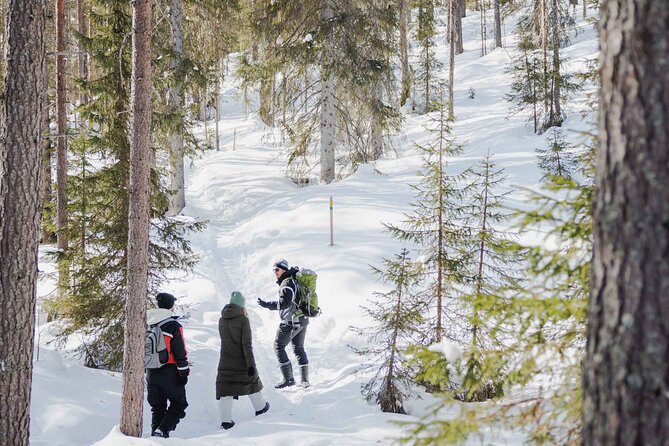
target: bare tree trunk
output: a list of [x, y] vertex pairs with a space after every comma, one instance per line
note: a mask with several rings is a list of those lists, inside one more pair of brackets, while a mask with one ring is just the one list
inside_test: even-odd
[[409, 0], [400, 0], [400, 20], [399, 24], [400, 44], [401, 77], [401, 83], [402, 87], [400, 97], [400, 106], [404, 106], [411, 93], [411, 82], [412, 82], [410, 70], [408, 52], [409, 48], [408, 41], [408, 33], [410, 9]]
[[[321, 129], [321, 153], [320, 157], [321, 169], [321, 180], [325, 183], [329, 183], [333, 181], [335, 177], [335, 123], [336, 119], [335, 100], [335, 78], [333, 74], [327, 72], [322, 68]], [[325, 38], [326, 50], [328, 55], [326, 59], [328, 64], [331, 63], [333, 57], [334, 31], [332, 22], [333, 10], [327, 5], [322, 12], [322, 18], [328, 22]]]
[[128, 289], [126, 298], [124, 340], [122, 404], [121, 409], [120, 430], [127, 436], [141, 437], [144, 381], [144, 339], [146, 327], [146, 300], [148, 284], [150, 185], [151, 151], [152, 85], [151, 49], [152, 33], [152, 0], [135, 0], [133, 4], [131, 119], [131, 137], [129, 207], [128, 260]]
[[559, 22], [558, 24], [559, 7], [558, 0], [552, 0], [552, 9], [551, 13], [552, 21], [552, 40], [553, 52], [552, 75], [552, 88], [551, 101], [554, 103], [550, 110], [554, 110], [554, 115], [551, 120], [551, 125], [561, 125], [562, 121], [561, 100], [561, 84], [560, 67], [561, 63], [560, 58]]
[[0, 443], [15, 446], [27, 446], [29, 442], [31, 385], [32, 381], [32, 358], [34, 346], [37, 266], [37, 253], [39, 241], [40, 177], [40, 165], [43, 151], [41, 137], [46, 60], [45, 53], [46, 0], [8, 0], [6, 62], [7, 74], [5, 78], [2, 101], [4, 118], [0, 131]]
[[[78, 32], [84, 36], [88, 36], [88, 21], [86, 13], [86, 0], [77, 0]], [[82, 80], [88, 80], [89, 71], [88, 60], [88, 55], [85, 51], [82, 45], [78, 46], [79, 55], [78, 59], [79, 69], [79, 75]], [[82, 93], [80, 97], [80, 101], [83, 105], [89, 101], [85, 93]]]
[[451, 43], [449, 46], [449, 69], [448, 92], [448, 119], [454, 119], [454, 74], [455, 52], [455, 45], [452, 43], [455, 42], [456, 36], [455, 22], [457, 13], [457, 0], [450, 0], [450, 10], [449, 19], [451, 23]]
[[669, 315], [669, 219], [669, 98], [666, 93], [669, 82], [669, 36], [666, 31], [669, 15], [665, 0], [605, 0], [602, 5], [600, 26], [601, 78], [597, 175], [593, 225], [594, 245], [592, 286], [589, 305], [586, 351], [583, 379], [583, 420], [582, 445], [591, 445], [666, 445], [669, 438], [669, 397], [669, 343], [667, 338]]
[[[456, 5], [454, 21], [451, 22], [449, 16], [449, 22], [454, 24], [455, 28], [455, 32], [454, 36], [455, 40], [455, 54], [461, 54], [464, 52], [463, 41], [462, 16], [463, 18], [464, 16], [462, 11], [466, 8], [465, 2], [460, 0], [456, 0]], [[449, 9], [450, 7], [450, 0], [449, 1]]]
[[[66, 253], [68, 249], [68, 208], [67, 185], [68, 181], [67, 136], [68, 129], [67, 116], [67, 99], [66, 80], [67, 72], [66, 59], [64, 55], [67, 43], [66, 38], [65, 7], [65, 0], [56, 0], [56, 49], [58, 54], [56, 60], [56, 103], [57, 125], [57, 247], [61, 253]], [[69, 279], [69, 265], [65, 259], [61, 258], [58, 263], [59, 275], [59, 296], [68, 288]]]
[[[185, 208], [185, 197], [183, 147], [183, 138], [180, 131], [175, 131], [170, 136], [170, 201], [168, 215], [177, 215]], [[175, 70], [179, 67], [182, 61], [183, 47], [183, 0], [172, 0], [170, 8], [170, 46], [173, 53], [173, 58], [170, 63], [171, 68]], [[183, 90], [179, 82], [168, 89], [168, 113], [181, 113], [183, 106]]]
[[220, 122], [221, 117], [220, 110], [220, 99], [221, 101], [220, 92], [221, 92], [223, 75], [224, 61], [225, 60], [221, 59], [218, 65], [218, 73], [216, 86], [215, 101], [215, 142], [216, 150], [219, 151], [220, 149]]
[[44, 77], [43, 82], [42, 112], [41, 119], [42, 150], [40, 190], [41, 202], [41, 242], [47, 244], [53, 243], [57, 240], [56, 235], [50, 228], [53, 227], [53, 207], [52, 202], [53, 198], [52, 185], [52, 157], [53, 151], [51, 143], [50, 134], [49, 100], [48, 95], [48, 63], [46, 63], [43, 72]]
[[501, 20], [500, 4], [500, 0], [493, 0], [494, 10], [494, 28], [495, 48], [501, 48], [502, 46]]

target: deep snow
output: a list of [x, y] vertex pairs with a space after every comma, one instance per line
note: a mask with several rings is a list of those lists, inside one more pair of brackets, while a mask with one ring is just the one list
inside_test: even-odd
[[[39, 360], [35, 362], [31, 411], [31, 443], [35, 445], [144, 445], [155, 444], [212, 445], [233, 440], [236, 444], [291, 445], [355, 445], [388, 444], [404, 430], [395, 421], [416, 421], [415, 417], [385, 414], [362, 398], [359, 390], [367, 375], [356, 372], [363, 360], [348, 347], [365, 341], [354, 336], [348, 326], [368, 326], [358, 306], [385, 286], [377, 282], [368, 265], [380, 265], [383, 257], [392, 257], [403, 246], [386, 235], [380, 222], [399, 222], [413, 199], [410, 183], [415, 183], [421, 162], [413, 144], [430, 138], [425, 130], [426, 116], [407, 116], [397, 141], [398, 154], [359, 168], [355, 174], [337, 183], [300, 188], [284, 177], [284, 152], [253, 115], [244, 117], [232, 76], [222, 91], [221, 152], [209, 151], [187, 163], [185, 216], [209, 221], [206, 231], [189, 237], [201, 260], [192, 274], [165, 284], [164, 290], [174, 293], [191, 316], [183, 322], [192, 373], [187, 389], [190, 404], [187, 415], [169, 440], [125, 438], [118, 430], [121, 384], [121, 374], [85, 368], [67, 352], [78, 344], [74, 337], [61, 352], [49, 343], [58, 326], [39, 320]], [[497, 49], [480, 58], [480, 43], [473, 37], [479, 27], [479, 14], [471, 11], [465, 19], [465, 53], [456, 58], [454, 138], [466, 147], [464, 155], [452, 160], [452, 168], [463, 170], [490, 151], [508, 176], [507, 187], [512, 189], [509, 206], [525, 206], [527, 193], [520, 188], [536, 188], [540, 176], [535, 161], [534, 148], [545, 147], [545, 137], [534, 135], [524, 114], [511, 114], [512, 105], [503, 100], [511, 80], [506, 70], [514, 42], [513, 23], [506, 23], [506, 49]], [[319, 295], [324, 314], [310, 323], [306, 346], [312, 369], [312, 388], [277, 391], [272, 386], [280, 377], [271, 343], [278, 323], [278, 314], [256, 306], [255, 297], [274, 298], [276, 291], [271, 266], [275, 258], [286, 258], [290, 263], [314, 269], [319, 273]], [[271, 408], [267, 414], [256, 418], [246, 397], [235, 403], [233, 417], [237, 424], [231, 431], [220, 431], [214, 388], [219, 343], [217, 325], [219, 314], [234, 289], [244, 293], [253, 330], [255, 355]], [[586, 60], [598, 55], [595, 28], [579, 19], [579, 33], [563, 54], [571, 58], [567, 70], [583, 71]], [[564, 126], [569, 141], [580, 142], [579, 131], [591, 129], [591, 124], [579, 114], [588, 108], [577, 99]], [[523, 436], [502, 431], [488, 437], [489, 444], [520, 444]], [[415, 416], [423, 415], [432, 400], [427, 398], [406, 403]], [[329, 196], [334, 197], [334, 246], [329, 246]], [[53, 279], [45, 275], [38, 288], [41, 296], [53, 289]], [[447, 48], [440, 38], [436, 53], [447, 62]], [[149, 407], [145, 403], [143, 435], [148, 436]], [[54, 269], [41, 255], [40, 267], [45, 273]], [[541, 240], [541, 234], [527, 234], [527, 238]], [[578, 94], [581, 100], [592, 88]], [[236, 150], [232, 150], [234, 128]]]

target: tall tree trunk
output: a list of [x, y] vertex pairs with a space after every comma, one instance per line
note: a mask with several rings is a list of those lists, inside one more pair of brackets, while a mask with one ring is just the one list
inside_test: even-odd
[[589, 302], [586, 353], [583, 378], [582, 445], [666, 445], [669, 438], [669, 397], [669, 343], [667, 338], [669, 315], [669, 158], [669, 98], [666, 93], [669, 82], [669, 36], [666, 31], [669, 15], [665, 0], [605, 0], [602, 5], [600, 27], [601, 66], [600, 79], [599, 148], [597, 162], [597, 191], [595, 199], [593, 227], [594, 245], [592, 289]]
[[146, 299], [148, 284], [150, 186], [151, 149], [152, 87], [151, 47], [152, 34], [152, 0], [134, 0], [133, 7], [131, 105], [131, 138], [128, 243], [128, 279], [125, 315], [122, 399], [120, 429], [127, 436], [141, 437], [144, 381], [144, 365], [143, 360], [146, 308]]
[[[78, 32], [84, 36], [88, 36], [88, 20], [86, 12], [87, 9], [86, 0], [77, 0]], [[78, 45], [79, 57], [78, 55], [79, 74], [80, 78], [85, 81], [88, 80], [89, 71], [88, 60], [88, 55], [82, 45]], [[89, 101], [85, 93], [82, 93], [80, 97], [80, 101], [83, 105]]]
[[495, 48], [501, 48], [502, 46], [501, 20], [500, 4], [500, 0], [493, 0], [494, 10], [494, 28]]
[[449, 18], [451, 25], [451, 43], [449, 46], [449, 68], [448, 91], [448, 119], [454, 119], [454, 74], [455, 52], [455, 46], [453, 43], [456, 38], [456, 33], [455, 24], [457, 12], [457, 0], [450, 0], [450, 11]]
[[552, 89], [551, 100], [553, 103], [551, 107], [552, 113], [551, 125], [555, 125], [560, 126], [562, 122], [561, 97], [561, 82], [560, 67], [561, 63], [560, 56], [560, 42], [559, 35], [560, 29], [558, 21], [559, 21], [559, 7], [558, 0], [552, 0], [551, 23], [552, 21], [552, 42], [553, 50], [552, 73]]
[[[180, 130], [173, 132], [170, 136], [170, 201], [168, 215], [178, 215], [185, 208], [185, 197], [183, 147], [183, 137]], [[170, 8], [170, 46], [173, 54], [173, 58], [170, 63], [172, 70], [177, 70], [182, 63], [183, 45], [183, 0], [172, 0]], [[182, 112], [183, 104], [183, 90], [179, 81], [168, 89], [168, 113], [176, 114]]]
[[30, 407], [36, 300], [37, 256], [39, 242], [40, 166], [43, 151], [41, 136], [46, 59], [45, 54], [46, 0], [8, 0], [6, 62], [7, 73], [4, 84], [2, 103], [4, 120], [0, 130], [0, 436], [2, 444], [25, 446], [29, 445]]
[[[464, 16], [462, 11], [466, 8], [466, 3], [460, 0], [456, 0], [456, 13], [454, 18], [454, 22], [451, 22], [449, 16], [449, 23], [454, 23], [455, 31], [454, 37], [455, 39], [455, 54], [461, 54], [464, 52], [463, 41], [462, 16], [463, 18]], [[450, 7], [450, 0], [449, 2], [449, 9]]]
[[[67, 136], [68, 129], [67, 114], [67, 97], [66, 82], [67, 70], [65, 54], [66, 44], [65, 0], [56, 0], [56, 48], [57, 52], [56, 65], [56, 102], [57, 124], [57, 247], [61, 253], [66, 253], [68, 249], [68, 208], [67, 185], [68, 181]], [[67, 289], [69, 281], [69, 266], [65, 258], [61, 258], [58, 263], [59, 273], [59, 284], [58, 288], [60, 296]]]
[[54, 227], [53, 214], [53, 207], [52, 202], [53, 198], [52, 185], [52, 157], [53, 151], [51, 143], [50, 134], [49, 99], [48, 93], [48, 62], [43, 71], [43, 84], [45, 87], [43, 90], [41, 123], [42, 145], [41, 178], [40, 182], [41, 212], [41, 243], [50, 244], [56, 241], [56, 233], [50, 229]]
[[333, 181], [335, 177], [335, 123], [336, 119], [335, 98], [335, 76], [328, 71], [334, 55], [334, 30], [332, 20], [334, 14], [332, 9], [327, 4], [321, 13], [322, 19], [328, 22], [325, 39], [327, 59], [326, 66], [322, 67], [321, 72], [322, 79], [321, 116], [321, 152], [320, 156], [321, 170], [321, 180], [325, 183], [329, 183]]
[[400, 106], [404, 106], [411, 93], [411, 81], [412, 83], [409, 61], [409, 52], [408, 35], [410, 8], [409, 0], [400, 0], [400, 19], [399, 23], [400, 45], [401, 80]]

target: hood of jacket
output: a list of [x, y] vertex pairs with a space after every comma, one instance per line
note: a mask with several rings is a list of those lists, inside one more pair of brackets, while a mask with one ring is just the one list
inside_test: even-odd
[[232, 319], [240, 316], [243, 315], [243, 308], [235, 304], [228, 304], [222, 309], [221, 314], [221, 316], [225, 319]]
[[171, 310], [160, 308], [157, 309], [153, 309], [147, 310], [147, 321], [148, 325], [152, 325], [160, 322], [166, 319], [171, 318], [178, 319]]

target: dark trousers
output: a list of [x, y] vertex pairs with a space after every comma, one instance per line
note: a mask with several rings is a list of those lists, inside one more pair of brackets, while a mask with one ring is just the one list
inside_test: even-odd
[[279, 325], [274, 344], [275, 353], [280, 364], [284, 364], [290, 361], [285, 349], [288, 344], [292, 343], [293, 347], [293, 351], [298, 360], [298, 365], [304, 365], [308, 364], [308, 360], [304, 345], [308, 323], [306, 319], [302, 318], [299, 325], [295, 326], [283, 323]]
[[[173, 431], [181, 419], [185, 417], [185, 410], [188, 405], [186, 397], [185, 385], [180, 384], [176, 366], [172, 365], [166, 365], [158, 369], [147, 369], [147, 385], [148, 401], [151, 407], [152, 417], [151, 428], [152, 432], [159, 428], [165, 432]], [[169, 408], [167, 405], [169, 400]]]

